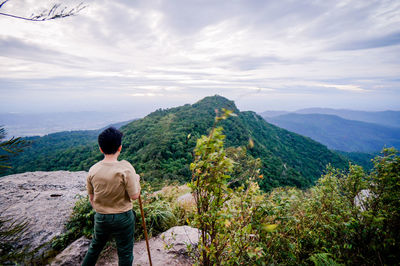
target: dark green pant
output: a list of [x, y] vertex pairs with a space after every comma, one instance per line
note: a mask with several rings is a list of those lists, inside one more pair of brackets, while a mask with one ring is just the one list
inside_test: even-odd
[[123, 266], [127, 265], [131, 266], [133, 262], [134, 228], [135, 230], [135, 217], [134, 213], [131, 209], [130, 211], [118, 214], [104, 214], [96, 213], [94, 218], [95, 222], [94, 227], [94, 232], [91, 244], [85, 257], [82, 265], [95, 265], [99, 255], [110, 237], [114, 237], [116, 241], [119, 261], [119, 265]]

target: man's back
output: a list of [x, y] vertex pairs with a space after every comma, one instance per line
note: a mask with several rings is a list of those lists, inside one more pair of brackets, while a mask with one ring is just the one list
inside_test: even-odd
[[118, 162], [118, 158], [122, 148], [122, 138], [123, 134], [117, 129], [110, 127], [105, 130], [99, 135], [98, 139], [100, 151], [104, 154], [104, 159], [91, 167], [87, 179], [87, 189], [92, 206], [96, 212], [94, 216], [94, 231], [92, 241], [82, 264], [83, 266], [95, 265], [101, 251], [111, 236], [116, 240], [119, 261], [119, 265], [132, 265], [133, 259], [134, 230], [135, 226], [135, 215], [132, 209], [131, 199], [137, 199], [140, 195], [140, 188], [139, 177], [130, 163], [124, 160]]
[[91, 167], [87, 179], [87, 183], [88, 193], [94, 195], [93, 202], [93, 207], [98, 213], [105, 214], [113, 214], [125, 212], [132, 208], [131, 200], [131, 196], [137, 194], [140, 190], [139, 177], [130, 163], [124, 160], [121, 161], [109, 162], [100, 161]]

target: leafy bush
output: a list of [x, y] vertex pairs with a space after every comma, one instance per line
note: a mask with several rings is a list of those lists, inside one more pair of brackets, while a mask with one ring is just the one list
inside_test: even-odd
[[[233, 189], [228, 186], [234, 162], [227, 157], [223, 145], [224, 136], [221, 134], [222, 128], [213, 128], [209, 136], [203, 136], [197, 143], [194, 162], [191, 166], [193, 178], [190, 186], [195, 196], [197, 211], [190, 223], [201, 230], [199, 247], [193, 250], [196, 263], [202, 265], [233, 265], [240, 264], [263, 265], [269, 264], [300, 265], [308, 264], [323, 265], [396, 265], [400, 263], [400, 170], [400, 157], [396, 149], [383, 149], [383, 155], [375, 158], [373, 171], [367, 175], [361, 166], [351, 165], [347, 171], [338, 170], [328, 165], [325, 174], [320, 178], [315, 186], [307, 190], [287, 187], [275, 189], [269, 193], [262, 192], [254, 181], [255, 176], [248, 176], [249, 180]], [[237, 159], [243, 157], [233, 151], [231, 158]]]
[[[264, 198], [257, 183], [253, 182], [255, 175], [259, 176], [259, 169], [255, 168], [260, 165], [259, 161], [246, 156], [244, 149], [230, 149], [230, 157], [234, 158], [241, 163], [236, 163], [228, 157], [223, 147], [225, 137], [222, 133], [222, 127], [216, 127], [216, 123], [229, 117], [233, 113], [223, 109], [223, 114], [216, 117], [215, 124], [208, 136], [202, 136], [197, 142], [195, 150], [195, 159], [191, 166], [193, 179], [190, 185], [196, 204], [196, 212], [190, 224], [200, 229], [200, 237], [198, 247], [194, 255], [196, 262], [201, 265], [218, 265], [251, 264], [256, 262], [258, 257], [263, 253], [263, 249], [259, 245], [257, 230], [261, 225], [257, 223], [261, 220], [260, 207]], [[235, 178], [231, 178], [230, 173], [236, 172]], [[234, 191], [229, 185], [235, 185]], [[248, 179], [244, 182], [242, 178]]]
[[362, 256], [365, 260], [372, 263], [394, 265], [400, 263], [400, 166], [400, 159], [399, 152], [393, 148], [388, 149], [384, 149], [381, 156], [377, 156], [374, 160], [374, 170], [368, 178], [368, 188], [370, 192], [370, 196], [367, 200], [366, 205], [366, 210], [362, 214], [362, 222], [360, 226], [361, 236], [363, 248]]

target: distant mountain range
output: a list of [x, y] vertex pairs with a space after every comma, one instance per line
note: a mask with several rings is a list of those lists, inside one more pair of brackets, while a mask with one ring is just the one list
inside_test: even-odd
[[282, 115], [291, 113], [304, 114], [320, 114], [335, 115], [345, 119], [365, 122], [378, 124], [387, 126], [392, 127], [400, 127], [400, 111], [393, 111], [389, 110], [385, 111], [373, 112], [353, 110], [343, 109], [321, 108], [307, 108], [305, 109], [301, 109], [293, 112], [285, 111], [265, 111], [259, 114], [264, 117], [274, 117]]
[[304, 109], [292, 113], [281, 111], [268, 111], [261, 113], [268, 122], [291, 131], [311, 138], [326, 145], [331, 149], [349, 152], [375, 152], [380, 151], [384, 146], [388, 147], [393, 146], [400, 149], [400, 111], [394, 111], [372, 112], [316, 108]]
[[[160, 109], [143, 118], [131, 122], [121, 128], [124, 133], [122, 159], [126, 159], [133, 163], [137, 170], [145, 180], [160, 184], [165, 180], [175, 180], [188, 181], [192, 177], [188, 166], [193, 160], [192, 154], [197, 138], [208, 133], [214, 122], [215, 109], [227, 108], [234, 111], [238, 116], [230, 118], [222, 122], [226, 136], [226, 147], [246, 147], [252, 138], [255, 147], [248, 150], [249, 156], [261, 159], [263, 179], [259, 180], [260, 186], [266, 190], [279, 186], [289, 186], [306, 187], [310, 185], [321, 176], [327, 164], [331, 164], [336, 167], [347, 168], [348, 161], [341, 156], [327, 149], [327, 147], [310, 139], [280, 128], [268, 123], [261, 117], [253, 112], [240, 112], [232, 101], [220, 96], [205, 97], [204, 99], [192, 105], [187, 104], [183, 106], [164, 110]], [[13, 158], [12, 163], [15, 167], [8, 173], [42, 170], [87, 170], [94, 163], [102, 158], [96, 144], [95, 136], [99, 133], [94, 131], [62, 132], [32, 139], [33, 145], [23, 153]]]

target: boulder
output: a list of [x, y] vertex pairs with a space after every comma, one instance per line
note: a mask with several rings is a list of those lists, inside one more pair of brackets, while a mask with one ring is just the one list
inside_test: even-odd
[[[173, 265], [180, 266], [193, 265], [193, 262], [187, 252], [187, 245], [197, 246], [198, 240], [198, 229], [187, 226], [177, 226], [170, 229], [158, 236], [149, 239], [149, 243], [152, 262], [153, 266], [164, 265]], [[134, 244], [134, 265], [150, 265], [149, 263], [145, 239]], [[107, 254], [103, 254], [96, 265], [109, 266], [118, 266], [118, 256], [115, 249], [111, 249]]]
[[[82, 172], [55, 171], [53, 172], [29, 172], [21, 174], [10, 175], [0, 178], [0, 213], [2, 217], [29, 222], [27, 229], [22, 238], [20, 244], [23, 245], [29, 245], [32, 250], [42, 246], [44, 247], [55, 237], [63, 233], [65, 224], [68, 220], [72, 212], [73, 206], [77, 199], [77, 195], [86, 195], [85, 187], [87, 172]], [[39, 253], [45, 252], [45, 248], [42, 248]]]
[[85, 256], [91, 241], [85, 237], [83, 236], [71, 244], [59, 254], [52, 260], [51, 265], [64, 266], [73, 266], [80, 265], [82, 262]]
[[373, 196], [373, 197], [377, 197], [368, 189], [363, 189], [355, 196], [354, 201], [355, 206], [357, 206], [361, 211], [362, 212], [366, 211], [367, 209], [368, 200]]

